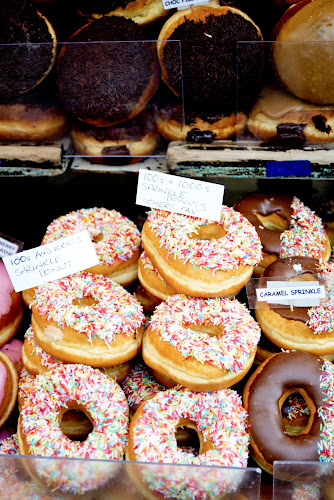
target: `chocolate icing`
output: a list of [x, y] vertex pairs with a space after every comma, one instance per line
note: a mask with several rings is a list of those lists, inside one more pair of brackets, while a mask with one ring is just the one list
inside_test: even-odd
[[270, 147], [276, 149], [300, 149], [304, 147], [306, 142], [306, 138], [304, 132], [306, 124], [282, 123], [276, 126], [277, 135], [265, 141], [260, 144], [261, 147]]
[[321, 115], [317, 115], [311, 118], [314, 124], [315, 128], [321, 132], [329, 134], [332, 130], [330, 126], [328, 125], [326, 125], [327, 120], [325, 116]]
[[120, 146], [116, 146], [108, 147], [103, 148], [102, 152], [103, 158], [103, 163], [109, 165], [116, 165], [121, 166], [130, 164], [132, 160], [132, 157], [128, 148], [124, 145]]
[[[291, 257], [287, 257], [283, 259], [279, 259], [268, 266], [265, 270], [263, 276], [259, 281], [259, 285], [265, 285], [266, 278], [271, 278], [271, 280], [284, 281], [284, 280], [288, 281], [298, 276], [302, 276], [304, 274], [309, 274], [314, 275], [315, 279], [323, 284], [323, 280], [319, 279], [317, 265], [319, 260], [307, 257], [293, 256]], [[303, 323], [307, 323], [309, 317], [307, 313], [308, 309], [307, 307], [294, 307], [292, 311], [289, 306], [282, 305], [281, 307], [277, 308], [277, 303], [275, 304], [268, 303], [268, 306], [285, 319], [302, 321]]]
[[[229, 11], [224, 15], [210, 14], [204, 22], [186, 19], [174, 31], [170, 36], [169, 40], [181, 40], [183, 91], [186, 105], [197, 104], [203, 107], [206, 105], [215, 110], [219, 105], [229, 115], [237, 106], [246, 106], [260, 80], [263, 66], [263, 49], [262, 44], [258, 43], [239, 44], [237, 49], [237, 41], [261, 41], [260, 37], [255, 26], [239, 14]], [[166, 43], [163, 55], [163, 63], [167, 71], [169, 82], [175, 91], [180, 95], [182, 89], [180, 55], [180, 48], [178, 43]]]
[[216, 134], [214, 132], [207, 130], [201, 130], [197, 128], [193, 129], [187, 133], [186, 140], [187, 142], [198, 143], [203, 143], [210, 144], [216, 138]]
[[258, 213], [263, 216], [267, 216], [271, 214], [276, 213], [290, 223], [292, 212], [291, 206], [292, 198], [284, 195], [270, 194], [264, 194], [255, 192], [247, 195], [240, 200], [234, 205], [234, 209], [244, 215], [251, 223], [255, 228], [261, 240], [264, 252], [271, 254], [279, 255], [280, 247], [280, 232], [269, 229], [263, 226], [256, 215]]
[[268, 463], [272, 464], [275, 460], [290, 461], [318, 461], [317, 444], [319, 440], [321, 420], [316, 414], [309, 433], [295, 436], [288, 436], [284, 431], [284, 426], [279, 408], [278, 402], [282, 395], [292, 388], [303, 388], [314, 403], [317, 409], [322, 406], [324, 396], [320, 388], [320, 378], [322, 371], [323, 360], [312, 354], [300, 351], [281, 353], [273, 357], [262, 367], [262, 371], [255, 378], [249, 389], [249, 396], [248, 407], [250, 431], [256, 445]]
[[52, 63], [53, 55], [53, 39], [44, 20], [40, 16], [34, 7], [24, 1], [17, 1], [13, 0], [0, 7], [0, 44], [13, 44], [11, 45], [0, 45], [0, 97], [5, 98], [12, 97], [28, 90], [38, 82], [49, 69]]
[[[158, 71], [155, 44], [148, 42], [139, 42], [145, 38], [141, 27], [131, 20], [122, 17], [112, 16], [99, 19], [92, 22], [83, 28], [75, 35], [70, 38], [69, 42], [98, 41], [114, 41], [113, 43], [67, 44], [64, 55], [60, 58], [58, 70], [59, 94], [64, 104], [66, 110], [74, 116], [83, 119], [92, 119], [103, 118], [111, 123], [126, 120], [149, 85], [152, 75]], [[122, 43], [121, 41], [132, 41], [132, 43]]]

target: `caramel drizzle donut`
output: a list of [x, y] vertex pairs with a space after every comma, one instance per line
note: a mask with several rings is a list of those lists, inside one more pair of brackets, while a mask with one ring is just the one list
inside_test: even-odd
[[261, 259], [261, 243], [254, 227], [249, 223], [245, 217], [231, 208], [223, 206], [219, 223], [212, 221], [160, 210], [153, 210], [149, 212], [142, 231], [142, 240], [145, 250], [153, 264], [167, 283], [178, 292], [193, 296], [211, 297], [236, 294], [240, 290], [251, 276], [254, 267]]
[[140, 349], [144, 318], [142, 308], [136, 299], [122, 287], [101, 275], [95, 275], [86, 272], [48, 283], [37, 288], [35, 295], [35, 301], [32, 305], [32, 325], [37, 343], [45, 350], [62, 361], [71, 362], [79, 362], [83, 360], [87, 364], [100, 367], [117, 365], [134, 358]]
[[140, 253], [140, 246], [141, 240], [140, 233], [136, 226], [132, 221], [115, 210], [110, 210], [95, 207], [95, 208], [84, 209], [73, 211], [54, 220], [47, 228], [41, 244], [53, 242], [63, 237], [72, 235], [83, 230], [87, 230], [93, 242], [96, 253], [99, 259], [99, 265], [89, 269], [90, 272], [106, 275], [116, 281], [125, 286], [135, 280], [137, 276], [137, 263]]
[[[312, 354], [300, 351], [275, 354], [269, 358], [257, 368], [245, 385], [243, 399], [245, 408], [249, 415], [248, 420], [250, 431], [251, 447], [254, 460], [267, 472], [272, 473], [274, 460], [288, 461], [312, 461], [323, 460], [322, 456], [327, 454], [330, 437], [330, 431], [326, 429], [329, 424], [328, 417], [331, 405], [325, 401], [329, 396], [332, 402], [333, 376], [333, 365]], [[293, 393], [298, 393], [302, 395], [310, 411], [309, 423], [299, 435], [289, 436], [284, 430], [281, 414], [281, 408], [286, 398]]]
[[281, 234], [280, 257], [282, 258], [295, 255], [312, 257], [319, 260], [321, 258], [328, 260], [330, 256], [331, 249], [328, 237], [320, 219], [312, 210], [307, 207], [295, 196], [291, 205], [293, 211], [291, 217], [290, 228]]
[[260, 327], [253, 319], [246, 307], [236, 300], [230, 300], [226, 298], [206, 299], [192, 298], [177, 294], [168, 298], [168, 300], [159, 305], [152, 316], [149, 328], [146, 330], [143, 343], [143, 359], [149, 367], [153, 368], [158, 379], [158, 372], [193, 390], [218, 390], [231, 385], [241, 379], [248, 371], [253, 361], [260, 336]]

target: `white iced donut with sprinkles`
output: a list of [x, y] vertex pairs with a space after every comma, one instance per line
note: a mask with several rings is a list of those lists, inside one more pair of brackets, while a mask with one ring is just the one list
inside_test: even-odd
[[96, 367], [105, 367], [119, 365], [135, 357], [139, 353], [141, 347], [144, 319], [142, 308], [136, 299], [121, 286], [104, 276], [83, 272], [85, 273], [70, 276], [56, 281], [43, 284], [36, 289], [35, 300], [32, 305], [32, 325], [36, 341], [40, 347], [54, 357], [62, 361], [71, 363], [76, 362], [90, 365]]
[[255, 229], [243, 215], [229, 207], [223, 206], [219, 222], [153, 209], [148, 214], [142, 230], [142, 240], [143, 246], [151, 261], [162, 277], [176, 292], [192, 296], [199, 297], [233, 296], [238, 293], [252, 275], [254, 266], [260, 261], [262, 256], [260, 239]]
[[[235, 467], [246, 467], [248, 458], [249, 437], [246, 424], [247, 414], [242, 406], [240, 397], [234, 390], [228, 389], [215, 392], [199, 393], [193, 392], [185, 388], [178, 389], [171, 389], [158, 393], [152, 398], [144, 402], [137, 411], [130, 424], [129, 437], [126, 458], [133, 461], [196, 465]], [[160, 478], [156, 469], [152, 471], [156, 476], [156, 489], [163, 494], [163, 498], [212, 498], [206, 496], [206, 489], [213, 486], [210, 480], [210, 473], [206, 476], [200, 474], [200, 468], [193, 473], [189, 470], [183, 474], [183, 481], [178, 484], [179, 474], [175, 467], [175, 474], [171, 474], [169, 478]], [[190, 451], [183, 450], [177, 446], [175, 432], [180, 425], [193, 429], [198, 434], [199, 446], [199, 451], [197, 455]], [[221, 485], [217, 477], [216, 494]], [[137, 470], [137, 479], [141, 468]], [[183, 491], [176, 490], [181, 487]]]
[[170, 297], [156, 308], [149, 325], [144, 335], [142, 354], [144, 361], [152, 370], [158, 381], [169, 388], [173, 385], [180, 384], [194, 391], [215, 391], [231, 386], [243, 378], [251, 367], [254, 359], [261, 332], [260, 328], [244, 305], [235, 299], [222, 298], [206, 299], [188, 297], [178, 294]]

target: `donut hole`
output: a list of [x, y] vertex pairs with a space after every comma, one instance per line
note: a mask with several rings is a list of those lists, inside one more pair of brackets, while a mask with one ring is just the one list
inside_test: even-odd
[[193, 422], [187, 421], [182, 418], [175, 428], [175, 436], [178, 448], [179, 448], [184, 452], [188, 452], [192, 453], [197, 456], [204, 452], [203, 447], [203, 438], [201, 434], [198, 430], [196, 424]]
[[189, 328], [194, 331], [207, 334], [211, 337], [219, 337], [219, 338], [223, 336], [223, 329], [221, 325], [205, 324], [197, 325], [199, 324], [184, 325], [183, 323], [183, 328]]
[[196, 232], [193, 232], [190, 236], [191, 239], [202, 240], [214, 240], [219, 239], [225, 236], [226, 232], [222, 226], [218, 224], [209, 224], [205, 225], [200, 225], [196, 228]]
[[276, 213], [272, 213], [268, 215], [262, 215], [256, 212], [256, 216], [262, 225], [263, 226], [267, 229], [274, 231], [282, 232], [288, 229], [289, 227], [289, 222], [284, 218], [283, 217]]
[[316, 408], [312, 400], [310, 399], [305, 390], [293, 389], [295, 390], [290, 390], [281, 397], [279, 402], [283, 425], [285, 433], [290, 436], [296, 436], [302, 434], [308, 434], [310, 428], [316, 413]]
[[82, 442], [86, 440], [90, 433], [93, 429], [93, 424], [88, 414], [80, 408], [76, 407], [77, 408], [68, 408], [63, 411], [59, 416], [59, 426], [63, 434], [67, 436], [71, 441], [78, 441]]
[[76, 297], [72, 302], [73, 305], [76, 306], [83, 307], [96, 305], [100, 302], [91, 296], [85, 296], [83, 297]]

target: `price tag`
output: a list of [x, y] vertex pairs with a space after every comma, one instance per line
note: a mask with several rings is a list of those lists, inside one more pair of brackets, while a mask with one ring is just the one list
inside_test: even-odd
[[212, 183], [156, 172], [141, 169], [139, 172], [136, 201], [136, 204], [144, 206], [211, 220], [219, 222], [221, 218], [221, 213], [224, 191], [224, 186], [219, 184]]
[[21, 252], [13, 256], [9, 256], [2, 258], [16, 292], [35, 287], [44, 283], [58, 279], [78, 272], [98, 264], [98, 260], [93, 243], [91, 241], [88, 231], [82, 231], [75, 234], [41, 246]]
[[325, 285], [319, 285], [319, 281], [309, 281], [291, 282], [280, 282], [274, 281], [272, 282], [268, 282], [266, 288], [257, 288], [256, 293], [258, 302], [265, 301], [269, 303], [278, 303], [281, 305], [291, 305], [291, 300], [294, 307], [310, 307], [319, 305], [319, 300], [326, 297]]
[[2, 233], [0, 233], [0, 258], [2, 258], [9, 255], [12, 255], [22, 250], [23, 246], [23, 242], [20, 241], [6, 235]]
[[181, 9], [187, 8], [191, 5], [194, 5], [205, 4], [209, 3], [209, 0], [205, 1], [201, 0], [161, 0], [163, 1], [163, 5], [165, 10], [176, 8]]

